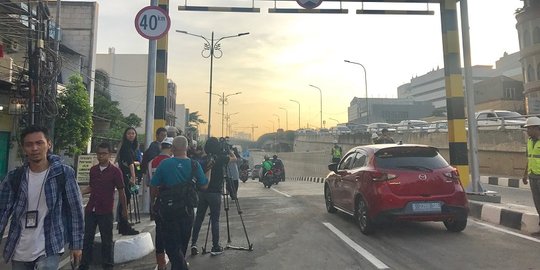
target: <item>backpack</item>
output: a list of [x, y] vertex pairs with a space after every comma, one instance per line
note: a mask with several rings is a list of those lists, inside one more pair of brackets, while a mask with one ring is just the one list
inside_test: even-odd
[[187, 182], [168, 187], [164, 185], [160, 186], [158, 199], [156, 203], [157, 211], [162, 219], [166, 220], [170, 220], [181, 215], [191, 215], [194, 207], [196, 207], [198, 203], [198, 197], [196, 184], [193, 180], [193, 174], [197, 168], [195, 160], [191, 160], [192, 174], [191, 179]]

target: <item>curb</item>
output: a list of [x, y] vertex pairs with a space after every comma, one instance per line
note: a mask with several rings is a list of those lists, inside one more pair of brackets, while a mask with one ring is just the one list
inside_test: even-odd
[[529, 189], [530, 191], [530, 185], [528, 184], [526, 185], [522, 183], [521, 179], [516, 178], [512, 178], [493, 176], [480, 176], [480, 182], [483, 183], [493, 185], [508, 187], [525, 189]]
[[524, 209], [513, 209], [512, 207], [504, 206], [499, 204], [485, 203], [473, 201], [469, 201], [469, 216], [495, 224], [518, 230], [529, 234], [540, 231], [539, 221], [539, 217], [537, 213], [528, 211]]
[[319, 183], [324, 183], [324, 179], [326, 178], [320, 177], [308, 177], [302, 176], [300, 177], [290, 177], [292, 178], [286, 177], [289, 179], [295, 181], [303, 181]]

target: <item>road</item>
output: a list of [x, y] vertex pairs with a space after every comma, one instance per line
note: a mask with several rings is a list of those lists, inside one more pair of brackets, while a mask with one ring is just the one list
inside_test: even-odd
[[[521, 269], [540, 269], [540, 257], [534, 252], [540, 248], [540, 240], [469, 218], [468, 228], [463, 233], [448, 233], [441, 223], [397, 223], [384, 226], [372, 236], [366, 236], [360, 233], [353, 220], [344, 214], [328, 214], [325, 209], [321, 183], [287, 181], [270, 190], [263, 188], [261, 183], [250, 180], [240, 186], [240, 201], [243, 211], [243, 215], [250, 239], [254, 246], [254, 251], [226, 250], [224, 254], [213, 257], [208, 254], [189, 257], [191, 269], [345, 269]], [[236, 209], [231, 209], [229, 213], [233, 245], [247, 245]], [[144, 259], [117, 267], [119, 269], [154, 269], [153, 254]], [[221, 239], [222, 244], [226, 244], [227, 237], [224, 218], [222, 216]], [[205, 230], [199, 239], [204, 240]]]
[[[226, 250], [221, 256], [199, 255], [188, 258], [190, 269], [351, 269], [527, 269], [540, 269], [540, 257], [534, 252], [540, 249], [540, 240], [507, 229], [471, 219], [466, 230], [461, 233], [448, 233], [441, 223], [399, 223], [384, 225], [373, 236], [366, 236], [360, 233], [352, 218], [342, 214], [330, 214], [326, 212], [320, 183], [289, 181], [280, 184], [270, 189], [265, 188], [257, 181], [250, 180], [246, 183], [241, 183], [239, 194], [244, 219], [250, 240], [254, 247], [254, 251]], [[248, 247], [236, 208], [232, 206], [229, 212], [232, 245]], [[155, 257], [151, 254], [142, 259], [115, 267], [115, 269], [134, 269], [149, 270], [155, 268]], [[221, 221], [221, 245], [227, 244], [227, 233], [224, 212]], [[199, 242], [199, 248], [204, 244], [206, 223], [204, 223]]]

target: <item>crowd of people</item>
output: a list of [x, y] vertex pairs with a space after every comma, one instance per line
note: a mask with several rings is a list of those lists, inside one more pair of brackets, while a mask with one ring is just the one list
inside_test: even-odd
[[[58, 270], [65, 244], [69, 245], [72, 269], [87, 270], [92, 262], [92, 254], [96, 229], [100, 229], [101, 241], [102, 269], [114, 269], [113, 247], [114, 205], [114, 193], [118, 193], [116, 216], [118, 233], [124, 235], [134, 235], [139, 233], [128, 220], [130, 201], [135, 185], [144, 184], [151, 186], [151, 217], [156, 223], [155, 245], [157, 269], [166, 269], [166, 253], [171, 263], [171, 269], [187, 269], [188, 265], [185, 259], [191, 240], [191, 255], [198, 254], [197, 242], [201, 226], [209, 208], [212, 231], [211, 255], [218, 255], [224, 252], [219, 240], [219, 220], [221, 209], [221, 196], [225, 193], [235, 200], [238, 189], [239, 167], [245, 168], [245, 164], [236, 149], [228, 148], [224, 150], [223, 143], [214, 137], [209, 138], [204, 147], [180, 135], [177, 130], [157, 129], [156, 138], [143, 153], [139, 154], [139, 146], [136, 129], [130, 127], [125, 130], [115, 160], [112, 160], [113, 146], [106, 142], [100, 143], [95, 150], [98, 163], [90, 168], [89, 185], [79, 188], [73, 168], [62, 163], [59, 156], [52, 154], [52, 144], [47, 128], [32, 125], [21, 132], [20, 140], [25, 157], [23, 166], [9, 172], [0, 185], [0, 233], [9, 228], [3, 255], [6, 262], [10, 262], [13, 270]], [[89, 193], [89, 200], [83, 209], [82, 197]]]

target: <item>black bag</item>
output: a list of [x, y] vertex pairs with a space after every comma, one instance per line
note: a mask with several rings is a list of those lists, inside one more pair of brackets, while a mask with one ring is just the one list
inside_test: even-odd
[[[198, 197], [196, 184], [193, 180], [193, 175], [190, 180], [185, 183], [178, 184], [173, 186], [162, 186], [161, 185], [157, 202], [159, 215], [165, 220], [173, 218], [181, 215], [190, 214], [193, 212], [193, 208], [197, 206], [198, 202]], [[192, 176], [196, 169], [197, 169], [195, 161], [191, 160], [192, 166]]]

